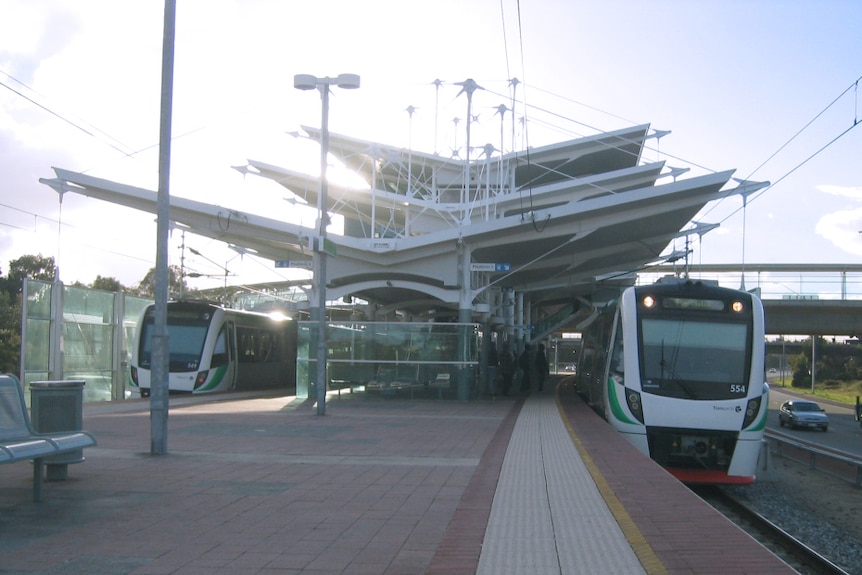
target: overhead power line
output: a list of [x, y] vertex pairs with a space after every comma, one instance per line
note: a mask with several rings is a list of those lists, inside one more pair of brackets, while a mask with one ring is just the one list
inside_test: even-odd
[[[722, 219], [722, 222], [726, 221], [745, 207], [747, 203], [758, 198], [775, 187], [781, 182], [844, 137], [861, 123], [854, 114], [853, 123], [828, 142], [799, 162], [767, 187], [753, 195], [749, 200]], [[775, 157], [804, 131], [808, 128], [852, 89], [856, 89], [862, 77], [860, 77], [843, 91], [831, 102], [808, 122], [755, 169], [751, 173], [748, 179]]]
[[[80, 124], [55, 111], [6, 83], [0, 81], [0, 85], [53, 116], [66, 123], [89, 136], [102, 142], [126, 156], [133, 154], [125, 150], [97, 135]], [[7, 73], [0, 71], [8, 78], [32, 92], [38, 94], [37, 92], [19, 80]], [[102, 131], [94, 127], [94, 129], [107, 138], [115, 140]]]

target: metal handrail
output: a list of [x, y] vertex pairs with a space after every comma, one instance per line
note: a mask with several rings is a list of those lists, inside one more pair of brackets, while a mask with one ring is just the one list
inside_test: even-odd
[[[776, 446], [776, 454], [780, 457], [792, 458], [782, 453], [782, 446], [788, 446], [808, 454], [810, 470], [817, 470], [817, 458], [819, 457], [846, 464], [856, 469], [854, 483], [856, 487], [862, 487], [862, 459], [852, 454], [835, 450], [831, 450], [802, 441], [789, 438], [773, 431], [767, 430], [764, 435], [767, 440], [773, 442]], [[821, 467], [821, 471], [842, 479], [848, 479], [836, 473], [831, 472], [825, 468]]]

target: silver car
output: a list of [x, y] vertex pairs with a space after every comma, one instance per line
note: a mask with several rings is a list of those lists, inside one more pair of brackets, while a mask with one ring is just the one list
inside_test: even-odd
[[815, 428], [820, 429], [825, 432], [828, 428], [828, 416], [822, 408], [816, 402], [805, 400], [789, 400], [780, 405], [779, 412], [779, 422], [781, 426], [788, 425], [792, 428]]

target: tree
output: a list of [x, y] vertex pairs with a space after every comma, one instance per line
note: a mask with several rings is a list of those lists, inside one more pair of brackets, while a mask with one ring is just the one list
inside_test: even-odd
[[114, 292], [122, 291], [125, 289], [117, 279], [110, 277], [102, 277], [101, 275], [97, 275], [91, 287], [95, 289]]
[[41, 254], [36, 256], [32, 255], [26, 255], [9, 262], [9, 271], [5, 278], [0, 275], [0, 290], [14, 296], [20, 293], [23, 286], [23, 281], [25, 278], [52, 282], [55, 276], [56, 269], [53, 257], [43, 257]]
[[808, 356], [804, 353], [800, 353], [795, 359], [794, 363], [795, 365], [792, 380], [792, 387], [810, 387], [810, 364]]
[[844, 368], [846, 380], [855, 380], [859, 379], [859, 373], [860, 371], [858, 358], [852, 355], [846, 362]]
[[[189, 291], [182, 274], [182, 269], [178, 266], [169, 266], [168, 270], [169, 280], [169, 293], [174, 294], [185, 293]], [[139, 296], [155, 298], [155, 280], [156, 270], [154, 266], [147, 273], [138, 285], [136, 291]]]
[[21, 331], [20, 312], [20, 296], [13, 296], [5, 291], [0, 291], [0, 373], [18, 373], [20, 364]]

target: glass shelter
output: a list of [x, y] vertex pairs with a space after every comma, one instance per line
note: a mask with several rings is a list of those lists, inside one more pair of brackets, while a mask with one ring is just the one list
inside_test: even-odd
[[[334, 389], [414, 397], [420, 395], [442, 398], [470, 399], [478, 396], [480, 335], [480, 325], [470, 323], [355, 322], [327, 322], [328, 359], [328, 388]], [[317, 322], [299, 322], [297, 361], [297, 397], [315, 397], [316, 347]]]

